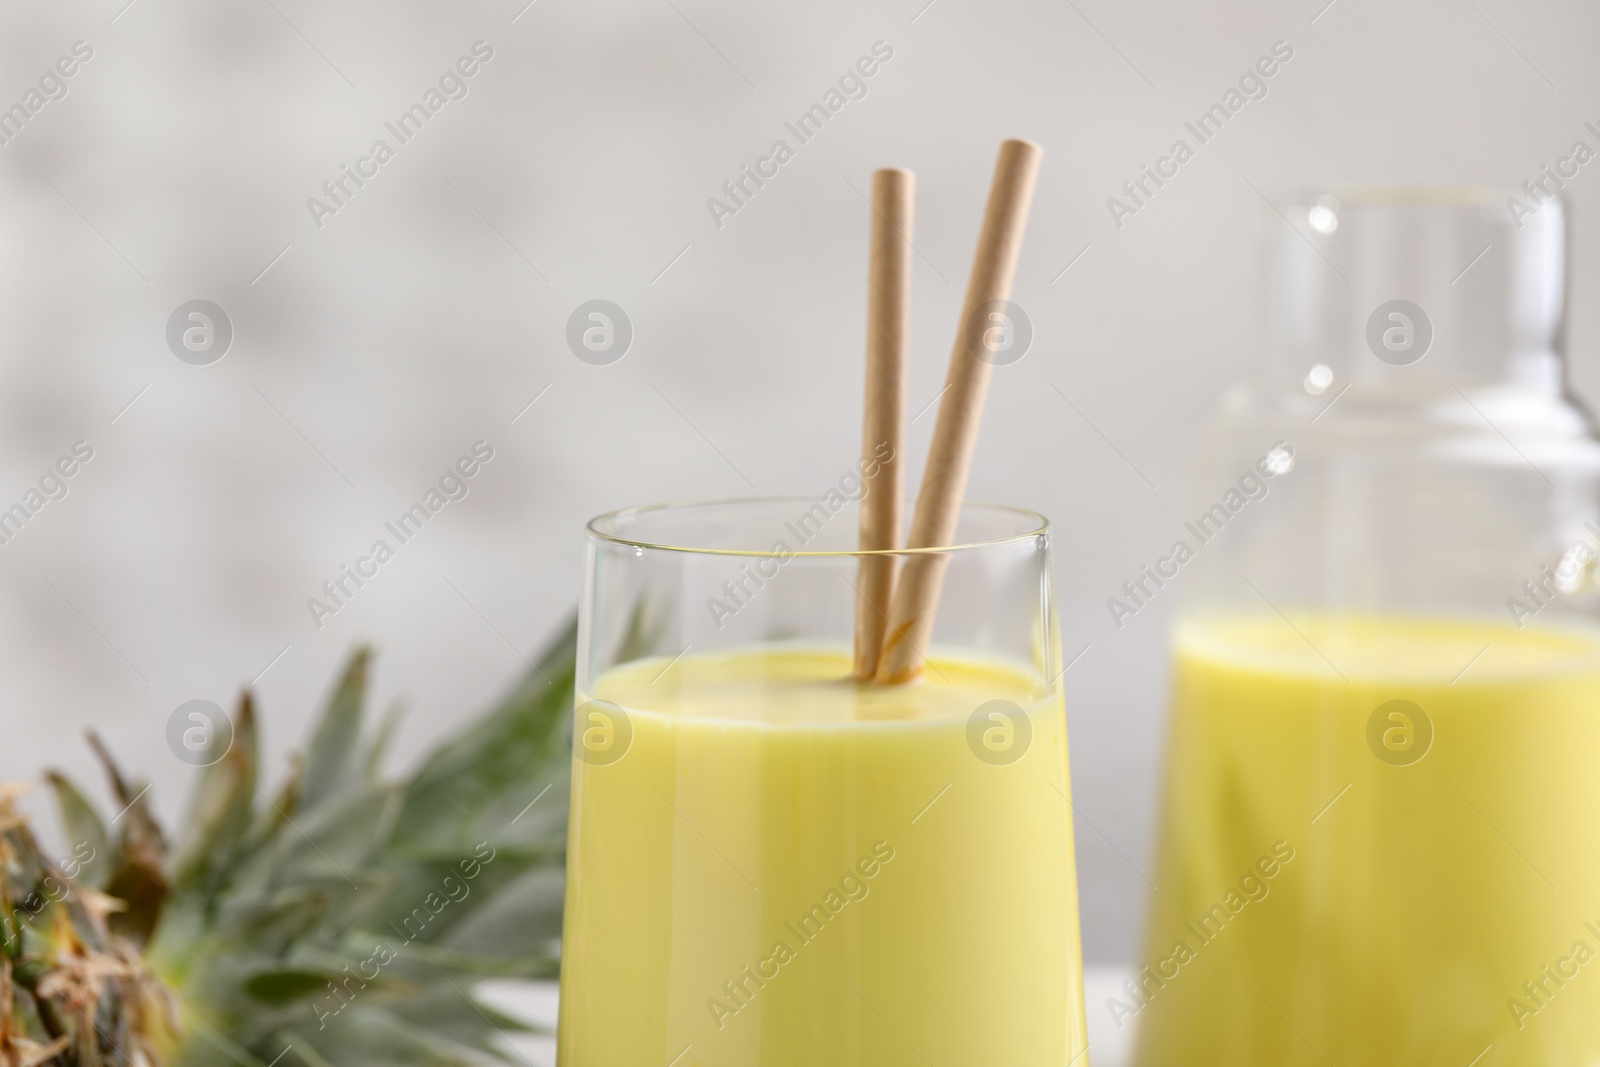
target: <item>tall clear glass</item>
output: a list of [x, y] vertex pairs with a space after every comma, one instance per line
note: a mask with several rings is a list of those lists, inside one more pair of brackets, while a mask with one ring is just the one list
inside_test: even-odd
[[905, 687], [857, 683], [850, 677], [858, 570], [867, 554], [854, 551], [856, 482], [822, 497], [681, 504], [626, 510], [591, 522], [581, 617], [558, 1054], [561, 1067], [655, 1064], [661, 1067], [926, 1067], [927, 1063], [1060, 1067], [1086, 1049], [1066, 739], [1045, 519], [1024, 510], [966, 507], [948, 561], [941, 607], [923, 678]]
[[1600, 449], [1589, 416], [1566, 392], [1561, 363], [1564, 245], [1562, 203], [1518, 190], [1400, 190], [1292, 196], [1275, 204], [1269, 357], [1259, 374], [1227, 396], [1202, 454], [1202, 497], [1186, 530], [1159, 872], [1139, 977], [1106, 1007], [1122, 1026], [1137, 1016], [1141, 1066], [1592, 1065], [1600, 1060], [1600, 637], [1595, 560], [1600, 551]]

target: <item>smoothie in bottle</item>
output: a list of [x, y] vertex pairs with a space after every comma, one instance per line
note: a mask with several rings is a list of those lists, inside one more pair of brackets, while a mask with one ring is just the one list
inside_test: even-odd
[[1558, 346], [1563, 294], [1563, 209], [1553, 200], [1514, 223], [1501, 190], [1366, 191], [1283, 198], [1273, 265], [1269, 366], [1226, 398], [1202, 465], [1205, 499], [1220, 498], [1275, 441], [1293, 455], [1257, 500], [1209, 527], [1186, 571], [1174, 641], [1172, 704], [1158, 868], [1137, 990], [1099, 1008], [1138, 1028], [1139, 1065], [1586, 1065], [1600, 1062], [1600, 780], [1600, 649], [1594, 561], [1600, 550], [1600, 455], [1588, 416], [1565, 392]]

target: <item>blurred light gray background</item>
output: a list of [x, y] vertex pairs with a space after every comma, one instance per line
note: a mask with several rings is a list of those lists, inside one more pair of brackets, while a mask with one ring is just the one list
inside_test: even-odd
[[[858, 445], [870, 172], [891, 164], [919, 174], [910, 411], [938, 395], [997, 143], [1007, 135], [1036, 138], [1047, 152], [1014, 296], [1032, 318], [1035, 342], [1022, 362], [997, 369], [969, 496], [1033, 507], [1055, 520], [1065, 656], [1082, 655], [1067, 675], [1086, 952], [1092, 962], [1133, 959], [1148, 870], [1162, 740], [1168, 595], [1117, 631], [1103, 602], [1167, 543], [1204, 487], [1190, 484], [1190, 446], [1221, 393], [1257, 356], [1262, 290], [1257, 254], [1272, 217], [1257, 190], [1352, 183], [1522, 183], [1568, 150], [1600, 112], [1600, 73], [1590, 59], [1600, 12], [1579, 2], [1307, 0], [1289, 3], [909, 0], [783, 4], [680, 0], [311, 3], [306, 0], [29, 0], [0, 12], [0, 108], [19, 101], [80, 40], [94, 52], [0, 149], [0, 509], [12, 505], [80, 439], [95, 455], [0, 553], [0, 779], [35, 780], [43, 763], [95, 778], [81, 734], [92, 726], [154, 783], [159, 808], [172, 817], [194, 774], [167, 750], [167, 717], [191, 698], [227, 704], [255, 678], [278, 769], [354, 643], [377, 644], [377, 691], [410, 707], [399, 756], [411, 756], [506, 687], [576, 603], [584, 520], [610, 508], [665, 499], [817, 491], [849, 464]], [[480, 439], [493, 445], [494, 461], [320, 630], [305, 604]], [[1116, 226], [1105, 202], [1158, 157], [1279, 40], [1294, 58], [1134, 216]], [[705, 203], [769, 146], [879, 40], [894, 53], [841, 111], [719, 229]], [[1567, 186], [1575, 221], [1569, 347], [1578, 391], [1600, 388], [1594, 349], [1600, 174], [1585, 168]], [[624, 307], [635, 332], [627, 357], [609, 367], [581, 363], [564, 341], [568, 315], [592, 298]], [[209, 367], [179, 361], [164, 336], [173, 309], [194, 298], [216, 302], [233, 322], [232, 349]], [[494, 55], [403, 147], [386, 129], [481, 40]], [[397, 151], [319, 227], [306, 203], [383, 138]], [[913, 480], [934, 418], [912, 425]]]

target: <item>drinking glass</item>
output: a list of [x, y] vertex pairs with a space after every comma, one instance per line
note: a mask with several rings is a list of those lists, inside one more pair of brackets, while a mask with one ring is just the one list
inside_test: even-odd
[[1191, 555], [1157, 569], [1182, 573], [1161, 851], [1142, 967], [1131, 989], [1106, 1005], [1120, 1026], [1137, 1016], [1141, 1066], [1592, 1065], [1600, 1061], [1600, 776], [1600, 634], [1595, 564], [1600, 544], [1600, 451], [1588, 413], [1567, 393], [1559, 351], [1564, 293], [1562, 203], [1522, 189], [1306, 193], [1275, 204], [1268, 361], [1225, 399], [1200, 461], [1202, 496], [1184, 536]]
[[1060, 1067], [1085, 1049], [1069, 779], [1058, 643], [1050, 592], [1049, 527], [1041, 516], [1011, 508], [965, 507], [955, 546], [931, 551], [945, 559], [944, 597], [921, 679], [900, 687], [857, 682], [850, 676], [859, 572], [865, 559], [910, 555], [854, 551], [859, 482], [847, 478], [822, 497], [671, 504], [608, 514], [590, 523], [580, 633], [558, 1052], [561, 1067], [649, 1064], [677, 1067], [926, 1067], [926, 1063]]

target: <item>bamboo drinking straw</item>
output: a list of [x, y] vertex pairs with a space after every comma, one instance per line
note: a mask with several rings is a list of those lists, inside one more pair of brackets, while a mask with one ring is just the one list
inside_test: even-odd
[[[896, 550], [900, 546], [905, 375], [911, 278], [911, 242], [914, 207], [914, 174], [903, 169], [880, 169], [873, 176], [866, 381], [863, 436], [863, 465], [859, 547], [866, 551]], [[898, 560], [894, 555], [863, 557], [859, 565], [854, 673], [861, 680], [875, 678], [884, 645]]]
[[[1008, 139], [1001, 146], [948, 371], [946, 390], [941, 404], [908, 541], [909, 549], [948, 546], [953, 540], [993, 364], [980, 357], [986, 323], [977, 320], [991, 303], [1008, 299], [1042, 152], [1036, 142]], [[876, 678], [883, 683], [904, 683], [920, 675], [949, 557], [941, 552], [910, 555], [897, 582], [884, 650]]]

